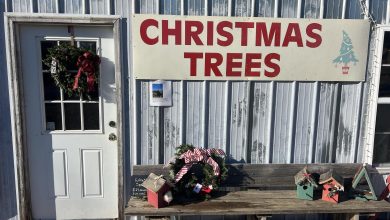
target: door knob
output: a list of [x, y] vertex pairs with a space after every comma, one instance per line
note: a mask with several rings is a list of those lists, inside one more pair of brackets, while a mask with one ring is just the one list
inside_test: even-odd
[[110, 141], [114, 141], [117, 140], [117, 136], [113, 133], [110, 133], [108, 138], [109, 138]]
[[116, 126], [116, 122], [114, 121], [110, 121], [109, 124], [109, 126], [115, 128]]

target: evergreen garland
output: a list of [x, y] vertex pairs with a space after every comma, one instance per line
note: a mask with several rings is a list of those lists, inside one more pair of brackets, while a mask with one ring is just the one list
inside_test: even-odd
[[[54, 80], [56, 85], [60, 88], [70, 97], [74, 95], [74, 93], [78, 94], [80, 97], [83, 93], [88, 99], [91, 99], [90, 95], [87, 89], [87, 77], [84, 73], [80, 76], [77, 89], [73, 89], [73, 87], [77, 73], [78, 68], [78, 60], [85, 52], [89, 52], [93, 54], [93, 56], [98, 57], [94, 53], [83, 48], [78, 48], [74, 46], [67, 44], [62, 44], [55, 46], [48, 49], [48, 53], [46, 57], [43, 62], [46, 66], [50, 68], [50, 72], [51, 76]], [[95, 73], [95, 83], [98, 84], [99, 80], [99, 72], [97, 70]], [[100, 69], [98, 63], [95, 68], [96, 70]]]
[[[214, 175], [213, 167], [203, 161], [201, 161], [193, 165], [187, 173], [175, 184], [175, 188], [174, 195], [178, 196], [182, 195], [193, 198], [196, 197], [204, 199], [208, 199], [212, 196], [209, 194], [205, 194], [197, 193], [193, 192], [194, 186], [198, 183], [204, 186], [212, 186], [213, 191], [218, 189], [219, 185], [227, 178], [227, 174], [228, 170], [225, 162], [225, 158], [219, 155], [211, 154], [211, 158], [217, 163], [220, 169], [220, 175]], [[196, 148], [192, 145], [184, 144], [176, 148], [175, 158], [174, 161], [170, 162], [170, 177], [173, 181], [175, 176], [185, 164], [185, 160], [179, 158], [181, 155], [189, 150], [193, 151]]]

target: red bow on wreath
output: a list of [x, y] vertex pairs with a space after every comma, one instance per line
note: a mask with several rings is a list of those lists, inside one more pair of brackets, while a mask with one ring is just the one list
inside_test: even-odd
[[94, 84], [96, 80], [95, 74], [100, 63], [100, 59], [99, 56], [95, 55], [88, 51], [84, 53], [79, 57], [76, 65], [79, 67], [77, 75], [76, 74], [74, 83], [73, 87], [73, 91], [79, 88], [79, 79], [82, 73], [85, 73], [87, 77], [87, 92], [95, 91], [94, 90]]
[[195, 148], [193, 151], [189, 150], [184, 153], [178, 158], [183, 159], [184, 159], [185, 163], [185, 164], [181, 169], [175, 176], [174, 180], [177, 182], [185, 175], [192, 166], [194, 164], [202, 161], [206, 163], [207, 163], [213, 167], [214, 175], [218, 176], [220, 173], [220, 169], [216, 161], [215, 161], [211, 158], [211, 154], [224, 155], [225, 155], [224, 151], [220, 149], [209, 149]]

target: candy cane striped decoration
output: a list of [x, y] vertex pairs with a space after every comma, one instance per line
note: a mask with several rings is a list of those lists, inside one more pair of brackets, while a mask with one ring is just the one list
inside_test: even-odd
[[220, 174], [220, 169], [216, 161], [213, 160], [210, 156], [213, 154], [224, 156], [225, 154], [224, 150], [211, 148], [212, 149], [195, 148], [193, 151], [189, 150], [184, 153], [180, 155], [179, 159], [184, 159], [185, 163], [186, 163], [181, 169], [175, 176], [174, 180], [177, 182], [185, 175], [195, 162], [196, 163], [202, 161], [209, 164], [213, 167], [214, 175], [217, 175], [216, 176]]

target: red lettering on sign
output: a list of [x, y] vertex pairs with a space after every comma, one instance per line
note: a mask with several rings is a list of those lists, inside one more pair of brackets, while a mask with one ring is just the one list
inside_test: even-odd
[[168, 25], [168, 20], [162, 20], [162, 43], [163, 45], [167, 45], [168, 43], [168, 38], [169, 36], [173, 36], [175, 39], [175, 45], [181, 45], [181, 21], [179, 20], [175, 20], [175, 25], [173, 28], [169, 28]]
[[213, 41], [214, 29], [214, 23], [212, 21], [208, 21], [207, 24], [207, 45], [213, 45]]
[[[245, 71], [245, 76], [250, 77], [260, 77], [260, 70], [258, 71], [252, 71], [253, 68], [261, 68], [261, 54], [252, 53], [248, 53], [246, 54]], [[255, 60], [258, 60], [258, 62], [253, 61]]]
[[[256, 24], [256, 46], [272, 46], [270, 45], [276, 46], [280, 46], [280, 40], [281, 24], [279, 23], [271, 23], [271, 27], [270, 27], [268, 32], [267, 30], [266, 23], [264, 22], [259, 22], [257, 23]], [[263, 43], [264, 40], [264, 45]]]
[[248, 34], [248, 29], [250, 28], [254, 28], [254, 23], [252, 22], [236, 22], [235, 25], [236, 28], [240, 28], [241, 30], [241, 46], [247, 46]]
[[[242, 66], [242, 60], [241, 62], [242, 57], [242, 53], [227, 53], [226, 62], [226, 76], [238, 77], [241, 76], [241, 71], [234, 71], [233, 68], [241, 68]], [[240, 59], [240, 61], [238, 62], [233, 60]]]
[[271, 54], [266, 55], [264, 61], [265, 65], [273, 70], [272, 72], [265, 70], [264, 75], [268, 77], [276, 77], [280, 72], [280, 66], [276, 63], [272, 61], [275, 60], [280, 61], [280, 54], [273, 53], [269, 53]]
[[233, 35], [229, 32], [224, 29], [227, 28], [228, 28], [232, 30], [233, 25], [231, 22], [227, 21], [222, 21], [217, 24], [217, 33], [221, 36], [225, 38], [225, 40], [221, 40], [219, 37], [217, 40], [217, 44], [221, 46], [229, 46], [232, 44], [233, 40]]
[[292, 42], [294, 42], [296, 43], [298, 47], [303, 47], [302, 37], [301, 34], [300, 30], [299, 25], [298, 23], [290, 23], [288, 26], [284, 40], [282, 46], [285, 47], [290, 46], [288, 45]]
[[[191, 45], [191, 38], [195, 43], [197, 45], [203, 45], [203, 44], [199, 36], [203, 31], [203, 26], [202, 22], [198, 21], [186, 21], [185, 24], [185, 45]], [[195, 28], [195, 30], [192, 29]]]
[[[214, 76], [222, 77], [222, 73], [220, 72], [219, 67], [222, 63], [223, 62], [223, 58], [221, 54], [217, 53], [205, 53], [205, 76], [209, 76], [211, 75], [211, 71], [216, 75]], [[214, 59], [214, 63], [213, 61]]]
[[190, 75], [192, 76], [196, 76], [197, 74], [197, 59], [203, 58], [203, 53], [187, 52], [184, 53], [184, 58], [189, 58], [190, 60]]
[[140, 34], [141, 38], [144, 42], [145, 43], [149, 45], [153, 45], [157, 43], [158, 43], [158, 36], [154, 37], [155, 38], [150, 38], [147, 33], [149, 27], [153, 26], [157, 28], [158, 28], [158, 21], [153, 19], [147, 19], [143, 21], [140, 26]]
[[315, 41], [313, 42], [307, 40], [305, 45], [311, 48], [315, 48], [321, 45], [322, 41], [322, 38], [320, 34], [319, 33], [315, 33], [314, 30], [322, 31], [322, 27], [321, 24], [317, 23], [312, 23], [307, 26], [306, 31], [307, 36], [313, 39]]

